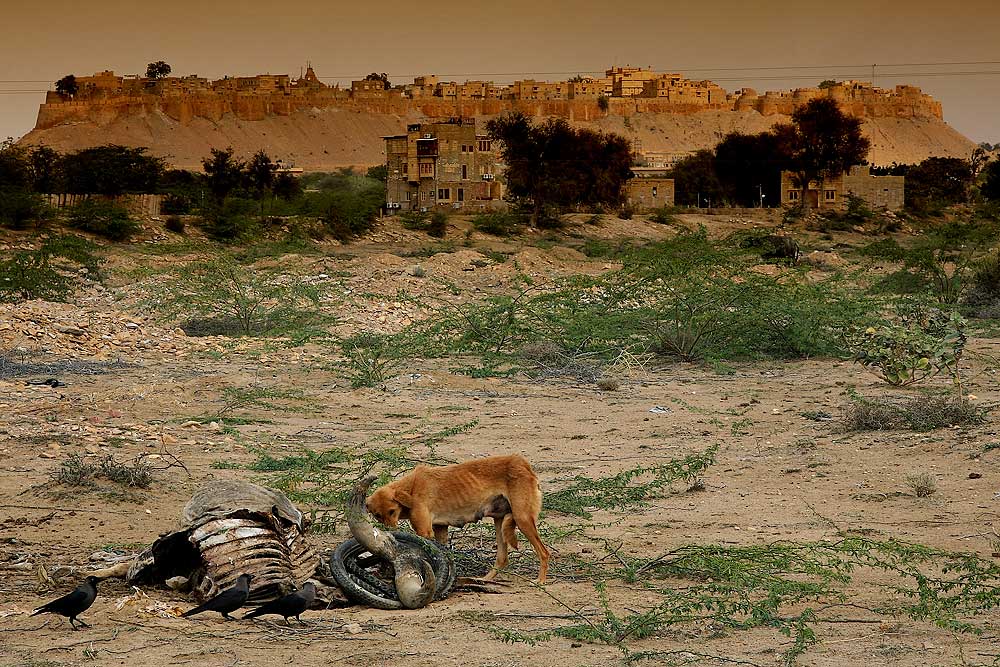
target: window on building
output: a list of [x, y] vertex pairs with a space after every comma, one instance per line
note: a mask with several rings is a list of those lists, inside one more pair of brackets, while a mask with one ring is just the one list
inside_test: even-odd
[[458, 188], [457, 193], [457, 201], [462, 202], [464, 201], [464, 189], [460, 188]]
[[422, 162], [419, 166], [419, 176], [434, 176], [434, 164], [431, 162]]
[[478, 140], [478, 150], [482, 152], [487, 152], [491, 150], [491, 142], [488, 140]]
[[788, 193], [788, 200], [791, 201], [797, 201], [799, 198], [799, 191], [797, 190], [790, 190]]
[[437, 192], [437, 196], [438, 200], [450, 200], [451, 197], [450, 192], [450, 188], [439, 188]]
[[468, 171], [467, 165], [463, 164], [461, 167], [462, 178], [463, 180], [468, 178], [468, 176], [467, 169]]
[[405, 194], [405, 199], [407, 202], [411, 201], [411, 193], [410, 191], [406, 191]]
[[834, 190], [829, 190], [829, 189], [825, 191], [825, 200], [828, 201], [834, 201], [836, 198], [836, 191]]
[[403, 161], [402, 166], [402, 174], [406, 175], [407, 173], [408, 175], [408, 163]]
[[657, 196], [657, 186], [653, 186], [652, 189], [652, 196], [655, 197]]

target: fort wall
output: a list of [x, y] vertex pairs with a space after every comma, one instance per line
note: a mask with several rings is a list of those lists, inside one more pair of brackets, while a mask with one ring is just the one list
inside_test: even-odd
[[[184, 125], [199, 117], [215, 122], [230, 114], [239, 120], [252, 121], [314, 109], [338, 108], [352, 111], [403, 116], [419, 115], [431, 119], [461, 116], [489, 116], [516, 110], [531, 116], [558, 116], [573, 121], [595, 121], [610, 115], [625, 116], [646, 113], [694, 114], [705, 111], [755, 111], [765, 116], [787, 115], [817, 96], [835, 98], [845, 112], [860, 118], [943, 118], [941, 103], [912, 86], [898, 86], [893, 90], [883, 90], [861, 82], [845, 82], [829, 88], [805, 88], [759, 94], [748, 88], [729, 95], [710, 82], [694, 82], [698, 85], [666, 89], [670, 96], [639, 96], [569, 99], [517, 99], [519, 87], [511, 86], [507, 97], [465, 97], [438, 83], [442, 95], [415, 95], [404, 89], [379, 90], [362, 93], [311, 83], [286, 84], [287, 77], [262, 76], [220, 80], [210, 84], [204, 79], [189, 77], [161, 82], [114, 77], [103, 73], [83, 80], [88, 83], [75, 98], [65, 98], [50, 90], [39, 110], [35, 129], [40, 130], [71, 122], [93, 122], [102, 126], [122, 117], [160, 112]], [[700, 98], [685, 92], [710, 91]], [[455, 90], [477, 90], [465, 84]]]

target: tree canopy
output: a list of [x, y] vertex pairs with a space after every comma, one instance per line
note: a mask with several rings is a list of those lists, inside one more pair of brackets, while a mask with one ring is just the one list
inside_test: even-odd
[[984, 170], [985, 179], [981, 188], [981, 193], [984, 198], [991, 201], [1000, 201], [1000, 160], [994, 160], [987, 165]]
[[222, 200], [232, 192], [243, 184], [244, 178], [244, 172], [246, 165], [244, 161], [234, 156], [234, 151], [231, 147], [224, 150], [212, 148], [210, 157], [203, 159], [202, 163], [206, 176], [207, 183], [211, 192], [218, 200]]
[[675, 186], [675, 202], [680, 205], [691, 206], [701, 206], [703, 202], [708, 203], [714, 202], [718, 205], [722, 205], [725, 198], [725, 190], [716, 171], [715, 156], [711, 150], [703, 149], [681, 159], [676, 163], [671, 171]]
[[911, 167], [906, 171], [905, 198], [907, 208], [926, 213], [939, 210], [945, 206], [966, 201], [969, 188], [973, 181], [972, 167], [968, 161], [959, 158], [931, 157], [918, 164]]
[[72, 97], [77, 94], [79, 87], [75, 75], [70, 74], [63, 77], [56, 82], [55, 85], [56, 92], [63, 97]]
[[584, 204], [620, 205], [623, 200], [623, 189], [626, 181], [631, 175], [631, 152], [628, 140], [618, 135], [598, 132], [585, 128], [574, 128], [563, 118], [550, 118], [536, 125], [522, 112], [512, 112], [490, 120], [485, 127], [492, 140], [499, 142], [503, 159], [507, 166], [507, 186], [509, 194], [515, 201], [531, 205], [531, 224], [536, 224], [547, 206], [563, 207]]
[[[803, 189], [808, 187], [809, 182], [845, 172], [850, 166], [865, 162], [870, 146], [870, 141], [861, 134], [861, 120], [841, 111], [836, 101], [830, 98], [816, 98], [795, 110], [791, 116], [795, 133], [795, 141], [792, 159], [792, 169], [797, 187]], [[809, 199], [803, 196], [803, 203]]]
[[61, 168], [65, 183], [66, 192], [77, 194], [99, 194], [114, 198], [125, 193], [147, 193], [156, 191], [165, 168], [164, 160], [146, 154], [146, 148], [133, 148], [116, 145], [107, 145], [82, 150], [62, 156]]
[[149, 63], [147, 67], [146, 74], [147, 78], [156, 80], [168, 76], [172, 70], [171, 66], [162, 60]]
[[792, 168], [792, 159], [796, 138], [794, 128], [786, 124], [778, 124], [768, 132], [752, 135], [737, 133], [728, 134], [715, 148], [714, 168], [727, 200], [730, 204], [748, 207], [762, 206], [769, 202], [776, 204], [780, 203], [780, 172]]
[[386, 73], [378, 73], [374, 72], [369, 74], [365, 77], [365, 80], [370, 81], [381, 81], [383, 85], [383, 89], [388, 90], [392, 87], [388, 77]]

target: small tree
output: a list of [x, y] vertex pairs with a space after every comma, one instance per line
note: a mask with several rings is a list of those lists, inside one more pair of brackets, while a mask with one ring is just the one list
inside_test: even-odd
[[972, 167], [968, 161], [959, 158], [943, 157], [931, 157], [906, 171], [906, 185], [904, 193], [906, 207], [918, 213], [931, 213], [938, 212], [946, 206], [966, 201], [969, 189], [973, 181]]
[[60, 96], [72, 98], [77, 94], [79, 87], [75, 75], [69, 74], [58, 80], [55, 84], [56, 91]]
[[600, 95], [597, 99], [597, 105], [599, 109], [603, 112], [607, 112], [610, 106], [608, 97], [604, 95]]
[[156, 192], [165, 169], [164, 160], [146, 154], [146, 148], [133, 148], [116, 145], [107, 145], [81, 150], [64, 156], [61, 161], [61, 173], [65, 178], [66, 191], [76, 194], [100, 194], [108, 197], [115, 198], [125, 193], [149, 193]]
[[285, 171], [283, 171], [276, 174], [272, 190], [275, 196], [286, 201], [292, 201], [301, 195], [303, 191], [302, 186], [298, 178], [292, 174]]
[[837, 81], [828, 79], [821, 81], [818, 85], [818, 89], [828, 89], [833, 87], [837, 85]]
[[987, 165], [984, 170], [985, 178], [982, 186], [980, 190], [982, 197], [990, 201], [1000, 201], [1000, 160], [994, 160]]
[[503, 157], [508, 166], [507, 177], [508, 190], [514, 199], [531, 204], [531, 226], [536, 225], [547, 207], [582, 204], [618, 206], [622, 201], [625, 182], [631, 175], [631, 151], [628, 141], [619, 135], [599, 133], [585, 128], [573, 128], [565, 119], [551, 118], [536, 126], [522, 112], [512, 112], [487, 122], [487, 130], [492, 139], [500, 143]]
[[65, 186], [62, 169], [61, 156], [54, 150], [46, 146], [38, 146], [31, 151], [29, 158], [32, 175], [34, 192], [45, 193], [55, 193], [62, 192]]
[[31, 186], [32, 180], [30, 157], [26, 148], [17, 144], [11, 137], [0, 142], [0, 188], [8, 188], [12, 187], [27, 188]]
[[171, 66], [164, 61], [160, 60], [161, 61], [152, 62], [147, 65], [146, 76], [149, 79], [156, 80], [168, 76], [172, 70]]
[[234, 190], [242, 185], [245, 175], [246, 163], [234, 156], [234, 151], [231, 147], [224, 150], [212, 149], [210, 157], [203, 160], [202, 164], [206, 174], [208, 186], [217, 200], [221, 201]]
[[676, 200], [678, 204], [690, 206], [701, 206], [703, 202], [721, 204], [725, 196], [723, 188], [716, 171], [715, 159], [711, 151], [703, 149], [678, 161], [671, 170], [671, 175], [675, 183]]
[[287, 281], [281, 272], [258, 269], [242, 265], [229, 255], [225, 254], [208, 261], [193, 263], [183, 267], [177, 277], [164, 284], [165, 294], [158, 307], [169, 317], [196, 316], [211, 318], [219, 323], [232, 322], [242, 335], [258, 335], [279, 329], [288, 321], [301, 315], [303, 309], [314, 310], [318, 303], [320, 295], [317, 289], [298, 280]]
[[373, 72], [366, 76], [364, 80], [371, 81], [381, 81], [383, 85], [383, 89], [388, 90], [392, 87], [388, 77], [386, 73], [377, 73]]
[[386, 182], [388, 175], [388, 169], [386, 165], [383, 164], [370, 167], [366, 173], [366, 177], [380, 182]]
[[257, 198], [263, 202], [264, 197], [273, 187], [275, 180], [276, 165], [272, 161], [265, 151], [262, 149], [253, 155], [246, 168], [247, 179], [250, 187], [255, 193]]

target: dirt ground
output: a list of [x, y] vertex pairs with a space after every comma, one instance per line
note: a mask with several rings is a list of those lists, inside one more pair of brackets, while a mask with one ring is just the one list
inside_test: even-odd
[[[996, 451], [982, 452], [999, 438], [994, 418], [979, 426], [926, 432], [837, 433], [832, 421], [812, 421], [801, 413], [841, 414], [849, 386], [866, 395], [884, 395], [886, 387], [856, 364], [834, 360], [732, 364], [729, 375], [695, 364], [648, 365], [620, 373], [616, 392], [572, 380], [470, 377], [457, 372], [455, 359], [413, 361], [381, 389], [350, 389], [323, 346], [287, 347], [254, 340], [190, 338], [136, 309], [135, 267], [175, 263], [189, 254], [146, 252], [166, 237], [153, 233], [143, 242], [108, 250], [107, 288], [88, 287], [71, 305], [36, 302], [0, 309], [0, 348], [38, 360], [121, 361], [101, 373], [67, 373], [64, 387], [26, 386], [23, 378], [0, 379], [0, 665], [392, 665], [623, 665], [627, 656], [617, 647], [556, 637], [535, 645], [502, 642], [486, 629], [488, 624], [528, 631], [552, 629], [599, 608], [594, 584], [575, 576], [569, 562], [607, 562], [618, 552], [649, 559], [687, 544], [758, 545], [787, 540], [835, 539], [846, 530], [991, 557], [1000, 493]], [[252, 463], [255, 447], [279, 454], [380, 441], [400, 442], [466, 425], [436, 444], [436, 455], [453, 460], [516, 452], [527, 456], [539, 474], [545, 492], [577, 474], [598, 477], [719, 447], [717, 462], [703, 474], [704, 491], [688, 491], [682, 483], [638, 513], [595, 515], [589, 527], [550, 541], [555, 553], [549, 584], [543, 590], [514, 575], [500, 594], [461, 592], [421, 610], [392, 612], [357, 607], [305, 613], [306, 625], [289, 628], [273, 621], [227, 622], [213, 615], [184, 620], [171, 614], [192, 604], [185, 596], [165, 590], [133, 591], [116, 579], [101, 583], [97, 603], [83, 616], [93, 627], [72, 633], [64, 618], [26, 615], [36, 606], [70, 589], [89, 570], [105, 566], [108, 552], [130, 553], [175, 527], [186, 499], [204, 481], [221, 477], [262, 481], [261, 473], [216, 466]], [[672, 233], [662, 226], [608, 219], [599, 227], [577, 225], [555, 237], [499, 241], [450, 230], [451, 252], [406, 258], [406, 248], [433, 245], [424, 237], [389, 225], [358, 243], [279, 260], [332, 283], [341, 334], [366, 328], [396, 330], [429, 313], [398, 297], [399, 290], [458, 301], [511, 290], [515, 263], [484, 263], [486, 249], [510, 252], [520, 270], [541, 278], [608, 271], [618, 265], [578, 252], [584, 238], [648, 239]], [[925, 622], [876, 616], [860, 607], [884, 597], [877, 574], [858, 571], [850, 587], [855, 608], [841, 609], [816, 625], [818, 640], [796, 662], [801, 665], [989, 665], [998, 654], [994, 616], [983, 635], [953, 632]], [[791, 640], [772, 629], [726, 630], [694, 624], [629, 642], [629, 651], [679, 651], [646, 664], [724, 664], [696, 654], [726, 656], [733, 664], [778, 665]], [[159, 468], [149, 489], [70, 487], [53, 483], [49, 475], [72, 453], [95, 459], [108, 453], [123, 459], [153, 453]], [[268, 420], [236, 427], [239, 433], [187, 421], [222, 409], [224, 388], [254, 385], [302, 391], [296, 410], [253, 408], [239, 414]], [[611, 580], [606, 591], [614, 608], [636, 611], [657, 603], [652, 594]], [[985, 405], [1000, 401], [995, 369], [972, 366], [967, 390]], [[713, 236], [769, 221], [693, 215], [689, 223], [708, 222]], [[934, 476], [937, 492], [917, 499], [906, 482], [916, 472]], [[525, 543], [513, 570], [531, 579], [538, 563]], [[317, 548], [332, 548], [348, 535], [343, 527], [310, 537]], [[1000, 352], [1000, 338], [975, 338], [971, 347], [991, 355]], [[545, 519], [550, 537], [576, 519], [551, 513]], [[812, 236], [810, 246], [838, 253], [851, 239], [823, 242]], [[466, 532], [466, 542], [492, 541], [491, 530]], [[410, 276], [406, 267], [420, 263], [426, 277]]]

